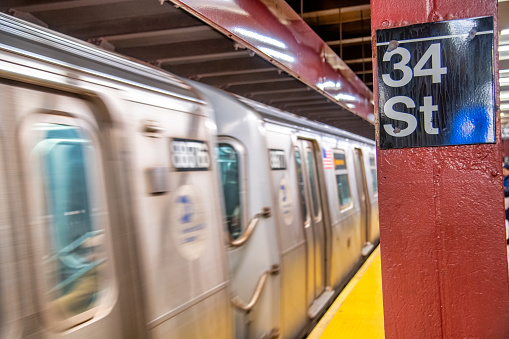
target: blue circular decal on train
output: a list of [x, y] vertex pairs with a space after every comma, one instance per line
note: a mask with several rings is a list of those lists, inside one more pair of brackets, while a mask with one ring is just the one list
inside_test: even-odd
[[172, 204], [170, 212], [170, 219], [172, 231], [172, 236], [175, 244], [180, 254], [185, 258], [189, 260], [196, 260], [202, 255], [205, 249], [207, 240], [207, 226], [205, 220], [205, 207], [201, 199], [193, 185], [183, 185], [174, 191], [171, 198]]
[[294, 215], [293, 206], [293, 201], [291, 192], [289, 190], [289, 186], [287, 185], [285, 177], [280, 180], [279, 187], [279, 205], [281, 214], [286, 225], [290, 225], [292, 223]]

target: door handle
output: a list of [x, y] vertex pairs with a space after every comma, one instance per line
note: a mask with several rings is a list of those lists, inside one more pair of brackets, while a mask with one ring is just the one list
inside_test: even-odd
[[258, 225], [258, 221], [262, 218], [269, 218], [271, 215], [271, 208], [269, 207], [264, 207], [262, 211], [262, 212], [255, 214], [253, 218], [250, 221], [246, 230], [242, 236], [239, 239], [235, 240], [230, 239], [229, 242], [232, 247], [239, 247], [243, 245], [249, 238], [254, 231], [257, 225]]
[[280, 269], [279, 265], [273, 265], [270, 269], [263, 272], [259, 279], [252, 297], [249, 303], [245, 303], [237, 294], [231, 300], [232, 304], [239, 309], [248, 312], [254, 307], [257, 302], [266, 283], [267, 278], [269, 274], [272, 275], [276, 275], [279, 273]]

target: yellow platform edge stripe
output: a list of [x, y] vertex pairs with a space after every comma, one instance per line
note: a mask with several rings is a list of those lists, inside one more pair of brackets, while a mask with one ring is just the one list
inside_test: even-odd
[[306, 339], [319, 339], [348, 297], [361, 279], [371, 266], [380, 253], [379, 245], [371, 254], [354, 276], [341, 292], [322, 318], [321, 319]]

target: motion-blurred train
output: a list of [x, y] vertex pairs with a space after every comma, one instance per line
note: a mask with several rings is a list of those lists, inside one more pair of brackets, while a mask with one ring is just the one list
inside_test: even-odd
[[374, 142], [364, 138], [195, 83], [26, 22], [0, 14], [0, 338], [298, 338], [307, 334], [379, 238]]

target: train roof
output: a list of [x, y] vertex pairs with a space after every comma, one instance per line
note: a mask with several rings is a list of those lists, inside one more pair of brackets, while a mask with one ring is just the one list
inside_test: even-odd
[[281, 110], [243, 97], [237, 95], [233, 95], [236, 97], [242, 102], [258, 112], [267, 121], [287, 125], [296, 125], [300, 127], [314, 130], [320, 132], [345, 138], [372, 145], [376, 145], [375, 141], [338, 128], [315, 121]]
[[200, 98], [193, 88], [183, 82], [175, 76], [152, 66], [133, 60], [112, 52], [104, 50], [86, 42], [70, 37], [2, 13], [0, 13], [0, 50], [5, 50], [22, 55], [67, 67], [110, 79], [165, 92], [171, 95], [194, 101], [200, 101]]

